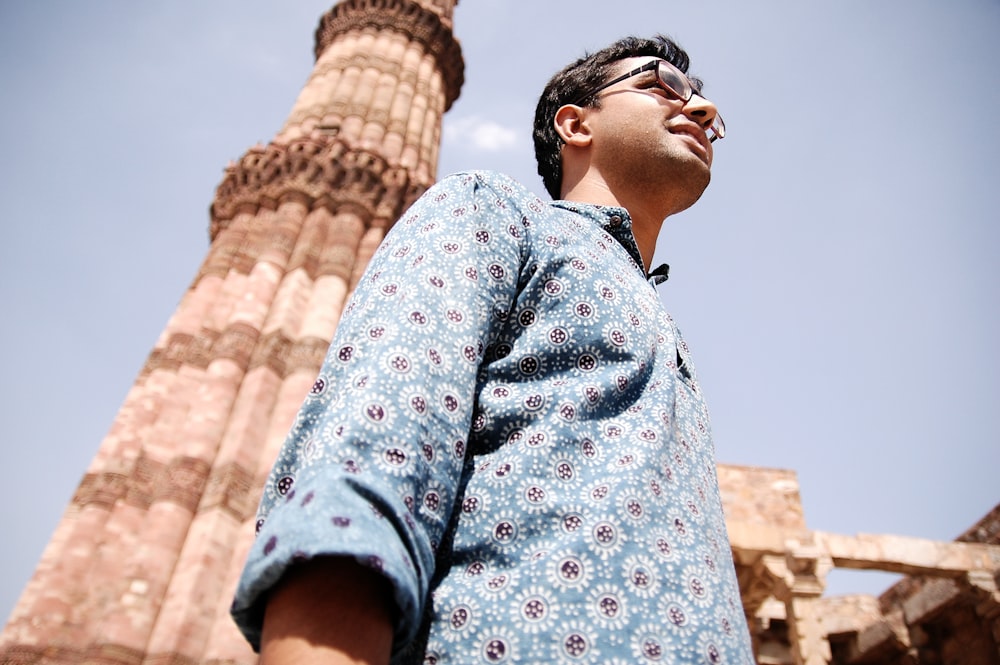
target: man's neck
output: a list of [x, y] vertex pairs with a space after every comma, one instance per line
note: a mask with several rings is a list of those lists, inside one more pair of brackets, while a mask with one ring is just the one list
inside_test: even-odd
[[650, 201], [650, 197], [621, 195], [607, 186], [605, 182], [584, 178], [562, 193], [562, 199], [597, 205], [622, 207], [627, 210], [632, 221], [632, 229], [645, 269], [650, 270], [660, 229], [666, 216], [660, 214], [664, 208], [662, 202]]

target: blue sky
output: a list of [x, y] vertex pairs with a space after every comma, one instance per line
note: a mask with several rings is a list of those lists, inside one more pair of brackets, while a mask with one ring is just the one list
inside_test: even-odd
[[[998, 166], [1000, 101], [1000, 4], [994, 0], [783, 1], [695, 3], [575, 0], [461, 0], [455, 21], [467, 63], [463, 94], [446, 118], [440, 174], [473, 167], [506, 171], [541, 192], [529, 144], [534, 100], [548, 76], [565, 63], [622, 35], [666, 32], [685, 46], [730, 132], [717, 146], [713, 183], [697, 207], [666, 222], [655, 258], [672, 266], [662, 298], [688, 339], [712, 410], [718, 457], [724, 462], [796, 469], [810, 528], [845, 533], [891, 533], [951, 540], [999, 501], [1000, 419]], [[0, 330], [0, 459], [6, 496], [0, 509], [0, 616], [8, 614], [143, 362], [207, 251], [208, 206], [227, 162], [278, 131], [312, 66], [312, 33], [328, 1], [70, 2], [0, 4], [0, 137], [6, 156], [0, 163], [0, 292], [4, 324]], [[891, 578], [835, 574], [832, 591], [879, 591]]]

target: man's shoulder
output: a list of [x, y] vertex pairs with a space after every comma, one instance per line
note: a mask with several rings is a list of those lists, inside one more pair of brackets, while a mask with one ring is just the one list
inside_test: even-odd
[[432, 191], [455, 193], [461, 192], [476, 193], [489, 193], [508, 201], [535, 207], [547, 206], [547, 202], [520, 182], [508, 175], [500, 172], [488, 170], [472, 170], [453, 173], [444, 177], [433, 186]]
[[401, 217], [396, 227], [423, 229], [446, 228], [453, 233], [465, 228], [473, 231], [487, 228], [502, 229], [511, 237], [530, 244], [531, 229], [548, 228], [559, 215], [559, 210], [510, 176], [495, 171], [474, 170], [454, 173], [443, 177], [427, 190], [417, 203]]

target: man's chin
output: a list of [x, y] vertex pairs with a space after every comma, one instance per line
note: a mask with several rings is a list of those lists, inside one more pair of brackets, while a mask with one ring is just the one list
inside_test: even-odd
[[691, 207], [699, 200], [711, 181], [711, 172], [707, 165], [704, 170], [697, 174], [690, 171], [687, 180], [684, 190], [688, 196], [681, 200], [683, 206], [677, 212], [685, 210]]

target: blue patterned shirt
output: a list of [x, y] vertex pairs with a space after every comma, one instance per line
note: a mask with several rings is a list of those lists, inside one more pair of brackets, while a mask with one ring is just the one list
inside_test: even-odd
[[478, 172], [452, 176], [436, 184], [397, 223], [371, 261], [343, 316], [319, 377], [299, 413], [265, 488], [255, 539], [233, 605], [234, 618], [256, 646], [267, 592], [292, 562], [322, 555], [349, 556], [387, 577], [398, 609], [393, 663], [752, 663], [752, 658], [718, 490], [708, 415], [686, 345], [646, 276], [625, 209], [562, 201], [544, 202], [504, 175]]

